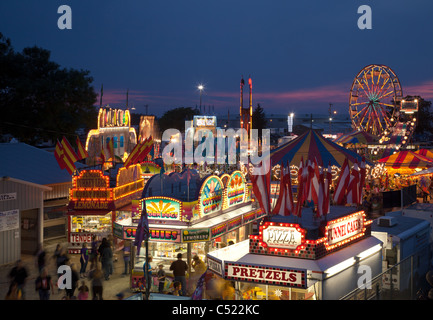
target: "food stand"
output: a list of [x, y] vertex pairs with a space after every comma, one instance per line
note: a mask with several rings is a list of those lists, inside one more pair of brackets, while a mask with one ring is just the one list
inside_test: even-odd
[[132, 201], [140, 197], [144, 184], [144, 180], [141, 175], [141, 165], [133, 165], [128, 168], [120, 167], [111, 169], [107, 172], [95, 169], [89, 170], [83, 170], [77, 175], [73, 177], [72, 184], [70, 191], [70, 200], [68, 206], [68, 227], [69, 253], [79, 253], [83, 243], [90, 243], [94, 234], [99, 242], [102, 238], [111, 236], [113, 231], [113, 223], [117, 216], [125, 215], [125, 208], [131, 205]]
[[228, 283], [232, 281], [235, 285], [237, 300], [322, 300], [337, 299], [357, 287], [359, 275], [357, 272], [360, 265], [369, 265], [372, 278], [381, 272], [381, 256], [382, 242], [371, 235], [371, 220], [367, 220], [364, 211], [354, 211], [354, 207], [331, 207], [331, 212], [325, 220], [316, 219], [312, 210], [308, 208], [303, 209], [302, 218], [291, 216], [271, 216], [261, 223], [258, 234], [250, 235], [248, 240], [207, 254], [208, 269], [216, 276]]
[[[149, 255], [153, 259], [151, 266], [156, 269], [157, 265], [162, 264], [168, 277], [173, 276], [169, 268], [179, 252], [183, 254], [183, 260], [189, 264], [193, 256], [197, 255], [204, 261], [208, 252], [228, 245], [230, 241], [236, 243], [246, 239], [252, 232], [253, 223], [263, 218], [266, 214], [260, 209], [256, 208], [255, 204], [251, 199], [251, 190], [246, 183], [245, 176], [238, 170], [222, 178], [216, 175], [211, 175], [203, 179], [197, 179], [197, 192], [186, 197], [176, 196], [175, 191], [172, 197], [164, 196], [146, 196], [152, 186], [152, 180], [147, 184], [143, 192], [144, 197], [140, 201], [140, 207], [146, 206], [148, 217], [150, 233], [149, 242]], [[122, 219], [118, 219], [113, 223], [114, 236], [123, 240], [134, 240], [140, 215], [135, 215], [131, 215]], [[132, 255], [131, 290], [140, 291], [140, 283], [143, 276], [143, 267], [145, 250], [141, 248], [139, 257], [134, 250]], [[186, 171], [182, 173], [173, 173], [168, 176], [175, 179], [175, 186], [183, 190], [183, 176], [187, 174]], [[165, 187], [163, 191], [168, 194], [171, 189], [170, 178], [164, 178]], [[156, 175], [153, 179], [157, 179], [161, 175]], [[191, 267], [188, 274], [193, 274]], [[156, 186], [160, 183], [158, 179]]]

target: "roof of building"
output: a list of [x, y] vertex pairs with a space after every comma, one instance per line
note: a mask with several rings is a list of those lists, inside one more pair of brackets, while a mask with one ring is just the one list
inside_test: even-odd
[[[46, 151], [24, 143], [0, 143], [0, 177], [9, 177], [42, 185], [46, 185], [70, 182], [73, 180], [71, 176], [65, 169], [61, 170], [53, 154], [53, 153]], [[84, 165], [80, 163], [76, 163], [76, 167], [84, 167]]]
[[408, 231], [416, 227], [428, 227], [430, 223], [425, 220], [406, 216], [402, 216], [401, 211], [393, 211], [395, 212], [390, 212], [386, 214], [387, 217], [391, 217], [396, 220], [396, 224], [391, 226], [379, 226], [379, 218], [374, 220], [370, 229], [375, 232], [385, 232], [391, 235], [399, 236]]

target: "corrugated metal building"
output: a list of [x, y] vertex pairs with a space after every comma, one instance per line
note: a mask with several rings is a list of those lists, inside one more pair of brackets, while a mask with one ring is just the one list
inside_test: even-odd
[[38, 244], [43, 242], [43, 216], [44, 204], [43, 202], [44, 192], [52, 190], [50, 187], [40, 185], [8, 177], [2, 177], [0, 180], [0, 265], [12, 262], [18, 260], [22, 253], [27, 254], [32, 254], [36, 251]]
[[[66, 236], [66, 218], [69, 190], [72, 185], [72, 178], [66, 170], [61, 170], [52, 152], [45, 151], [23, 143], [1, 143], [0, 149], [0, 265], [16, 261], [22, 254], [32, 254], [43, 241], [51, 238], [62, 237]], [[77, 167], [85, 167], [81, 163], [76, 163]]]

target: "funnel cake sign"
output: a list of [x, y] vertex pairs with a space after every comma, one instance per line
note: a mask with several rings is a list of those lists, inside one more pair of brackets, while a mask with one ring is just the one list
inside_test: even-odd
[[326, 247], [328, 250], [356, 239], [364, 235], [365, 231], [365, 215], [363, 211], [359, 211], [341, 218], [330, 221], [328, 223], [325, 230], [327, 239], [325, 243]]

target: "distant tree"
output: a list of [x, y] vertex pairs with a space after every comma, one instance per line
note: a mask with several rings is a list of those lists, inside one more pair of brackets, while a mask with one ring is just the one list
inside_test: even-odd
[[[79, 128], [95, 128], [97, 123], [97, 111], [94, 106], [97, 96], [91, 84], [93, 80], [89, 71], [62, 68], [56, 63], [50, 60], [50, 51], [35, 46], [26, 48], [20, 53], [14, 51], [10, 40], [6, 38], [0, 33], [0, 82], [0, 108], [2, 115], [0, 119], [0, 134], [9, 133], [23, 142], [31, 144], [36, 144], [41, 141], [50, 139], [54, 141], [64, 135], [73, 134]], [[70, 142], [75, 144], [75, 138]]]
[[162, 117], [158, 119], [159, 127], [162, 133], [167, 129], [176, 129], [182, 132], [185, 130], [185, 121], [192, 120], [194, 115], [198, 115], [200, 114], [199, 110], [194, 108], [188, 107], [178, 107], [165, 112]]
[[257, 129], [259, 130], [258, 133], [260, 137], [261, 135], [261, 130], [266, 128], [267, 127], [267, 123], [266, 116], [264, 110], [259, 103], [258, 105], [257, 103], [257, 107], [254, 109], [252, 117], [252, 127], [253, 129]]

